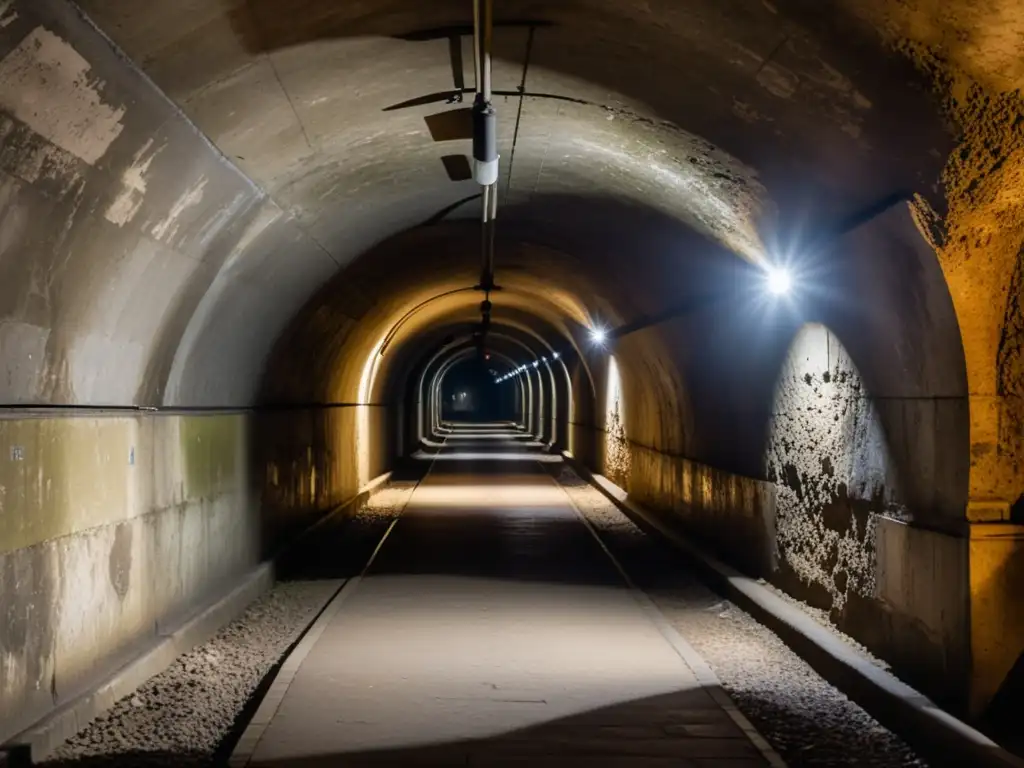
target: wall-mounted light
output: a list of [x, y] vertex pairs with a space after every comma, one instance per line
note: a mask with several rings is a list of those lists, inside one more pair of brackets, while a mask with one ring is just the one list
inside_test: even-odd
[[792, 275], [783, 267], [777, 267], [773, 266], [768, 268], [766, 276], [766, 282], [768, 290], [773, 294], [779, 296], [786, 295], [791, 291], [793, 284]]
[[596, 326], [590, 329], [590, 339], [593, 344], [601, 346], [607, 341], [607, 330], [602, 327]]

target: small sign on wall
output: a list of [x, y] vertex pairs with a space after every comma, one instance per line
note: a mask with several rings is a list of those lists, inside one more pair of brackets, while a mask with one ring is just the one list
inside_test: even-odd
[[15, 445], [10, 446], [10, 461], [24, 461], [24, 450], [23, 446]]

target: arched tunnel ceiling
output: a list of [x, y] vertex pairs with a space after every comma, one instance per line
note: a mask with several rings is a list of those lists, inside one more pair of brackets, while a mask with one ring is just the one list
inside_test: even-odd
[[[909, 69], [877, 50], [867, 56], [837, 3], [805, 3], [698, 2], [620, 2], [589, 0], [569, 3], [501, 2], [497, 8], [494, 81], [500, 118], [503, 204], [514, 206], [544, 195], [606, 195], [638, 201], [677, 218], [707, 237], [753, 260], [763, 256], [762, 230], [776, 205], [786, 219], [840, 216], [899, 189], [932, 190], [949, 141]], [[470, 180], [457, 181], [468, 148], [464, 123], [451, 114], [461, 106], [457, 93], [474, 85], [471, 38], [451, 35], [471, 19], [469, 0], [424, 3], [406, 0], [354, 4], [312, 0], [300, 3], [250, 2], [135, 3], [86, 0], [82, 6], [233, 161], [264, 187], [339, 264], [346, 264], [376, 241], [431, 217], [477, 191]], [[457, 213], [475, 216], [476, 205], [467, 204]]]
[[[660, 310], [686, 292], [698, 290], [716, 264], [772, 258], [796, 230], [825, 225], [896, 192], [923, 192], [941, 209], [938, 180], [953, 142], [922, 76], [881, 42], [914, 35], [913, 45], [953, 48], [952, 60], [980, 78], [994, 66], [959, 34], [981, 25], [932, 3], [710, 2], [580, 0], [558, 4], [499, 2], [495, 74], [504, 175], [500, 182], [498, 281], [532, 301], [515, 305], [559, 326], [598, 316], [617, 323]], [[238, 238], [226, 261], [203, 264], [171, 324], [137, 344], [145, 374], [134, 400], [180, 404], [249, 402], [269, 345], [290, 322], [314, 343], [329, 355], [363, 361], [401, 315], [430, 296], [475, 279], [476, 223], [444, 220], [477, 218], [477, 187], [464, 177], [468, 144], [464, 112], [473, 84], [469, 0], [422, 3], [404, 0], [341, 4], [326, 0], [279, 3], [262, 0], [138, 4], [127, 0], [82, 0], [82, 9], [171, 97], [224, 154], [270, 196], [274, 204], [219, 211], [220, 190], [207, 189], [207, 213], [231, 221]], [[146, 190], [147, 171], [179, 164], [158, 133], [137, 147], [117, 146], [119, 157], [135, 154], [129, 168], [114, 167], [130, 201], [143, 192], [147, 200], [123, 211], [112, 202], [118, 228], [141, 209], [149, 222], [166, 204], [172, 214], [202, 196], [205, 177], [177, 190]], [[299, 307], [343, 269], [331, 321]], [[94, 400], [107, 391], [131, 391], [133, 376], [115, 390], [90, 372]], [[202, 261], [208, 225], [198, 225], [187, 244]], [[380, 253], [398, 241], [405, 252], [389, 263]], [[53, 397], [73, 402], [81, 387]]]

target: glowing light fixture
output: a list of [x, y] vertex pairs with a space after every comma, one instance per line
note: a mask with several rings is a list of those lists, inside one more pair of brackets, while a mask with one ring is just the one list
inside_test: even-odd
[[780, 296], [787, 294], [792, 288], [792, 277], [786, 269], [781, 267], [769, 267], [767, 274], [767, 286], [769, 291], [773, 294]]
[[535, 369], [539, 367], [539, 361], [534, 361], [533, 366]]
[[560, 356], [558, 352], [556, 350], [552, 355], [553, 359], [557, 360]]
[[607, 331], [603, 327], [595, 326], [590, 331], [590, 338], [593, 343], [597, 345], [603, 345], [607, 339]]

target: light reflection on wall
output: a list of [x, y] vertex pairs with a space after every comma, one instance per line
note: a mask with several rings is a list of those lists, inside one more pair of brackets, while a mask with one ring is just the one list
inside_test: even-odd
[[358, 459], [357, 466], [358, 478], [357, 483], [360, 488], [370, 481], [370, 465], [372, 432], [370, 420], [370, 402], [375, 380], [381, 357], [379, 353], [382, 348], [387, 337], [383, 334], [370, 352], [364, 364], [359, 382], [355, 444]]
[[807, 324], [795, 336], [776, 387], [773, 419], [767, 449], [767, 477], [777, 485], [777, 541], [783, 575], [799, 579], [787, 587], [823, 588], [831, 598], [831, 609], [842, 611], [851, 592], [870, 598], [875, 590], [874, 528], [878, 513], [904, 518], [907, 512], [897, 503], [897, 480], [877, 410], [865, 389], [858, 370], [835, 335], [820, 324]]
[[627, 488], [631, 465], [631, 457], [624, 418], [622, 383], [616, 358], [610, 354], [608, 361], [605, 413], [606, 434], [605, 439], [605, 475], [621, 487]]

